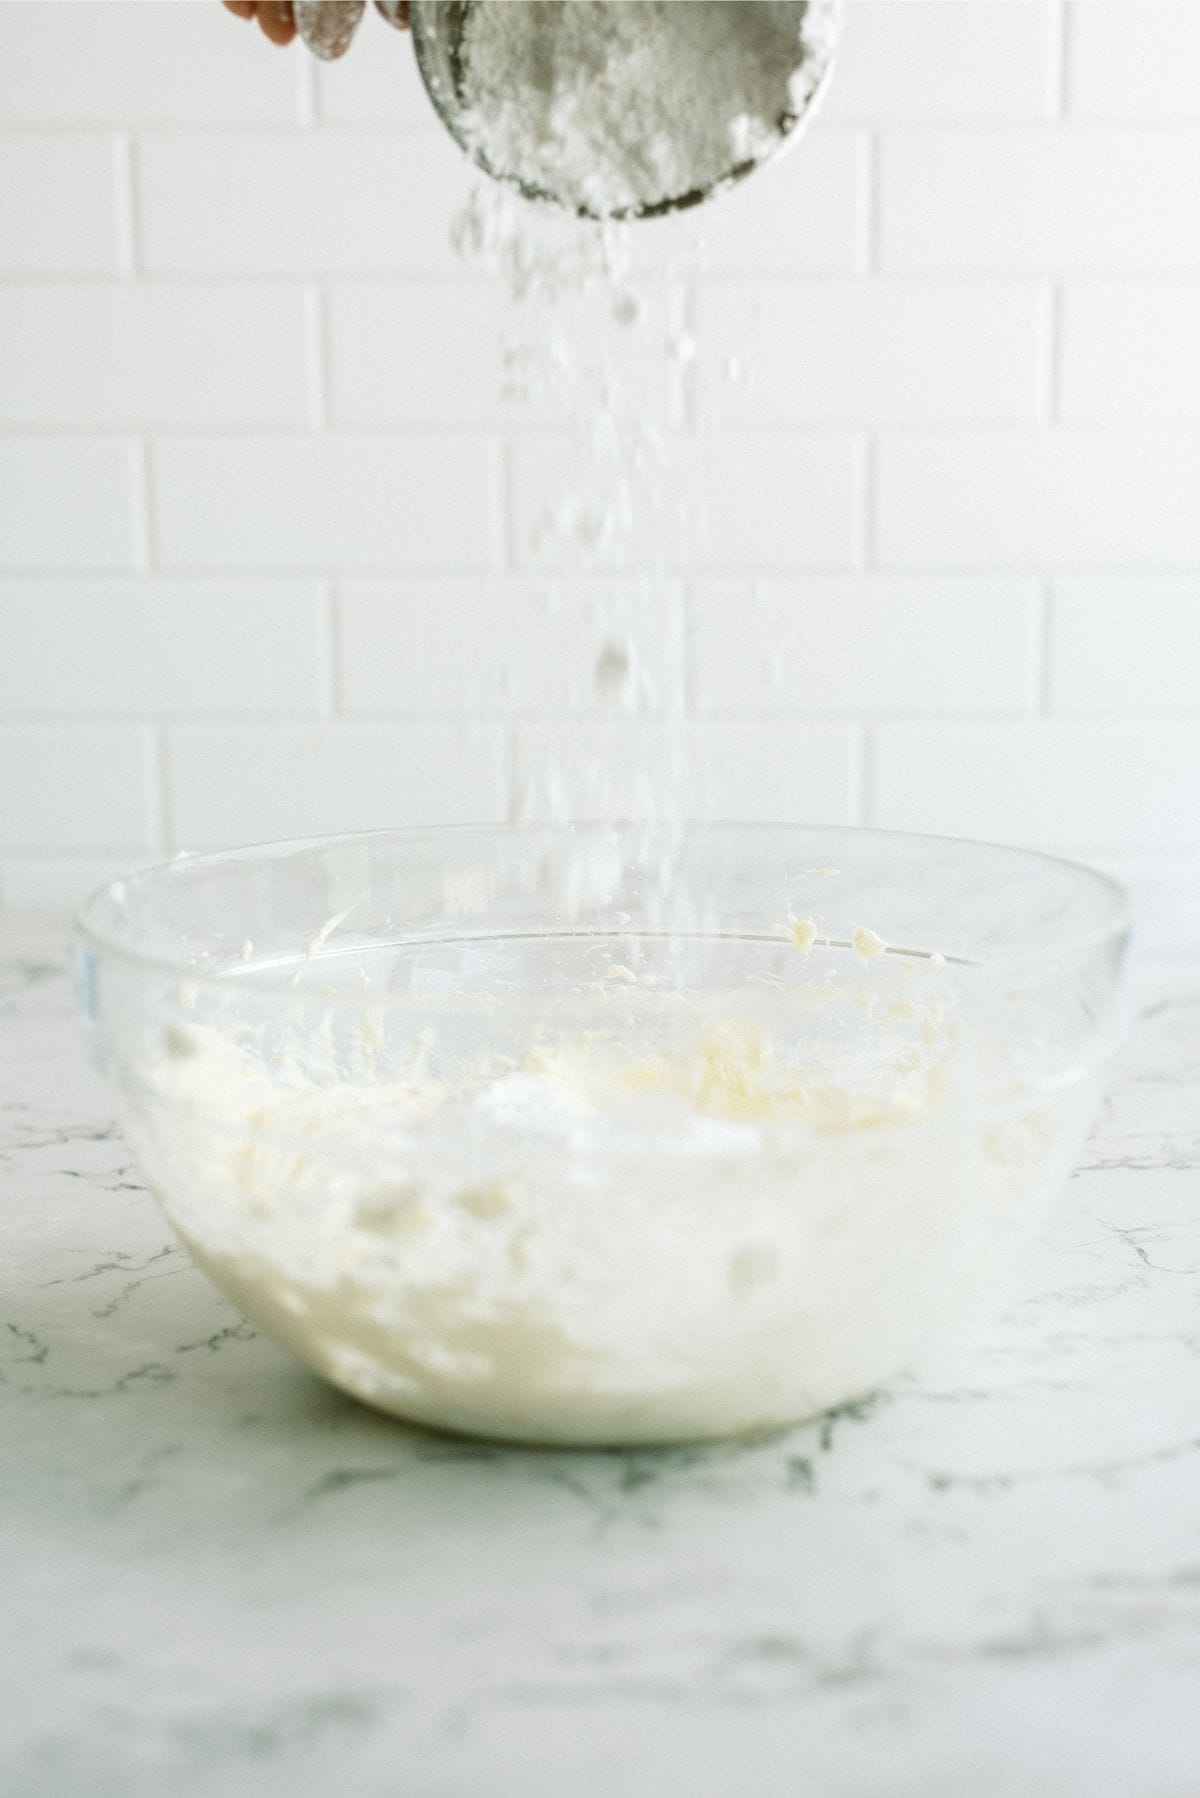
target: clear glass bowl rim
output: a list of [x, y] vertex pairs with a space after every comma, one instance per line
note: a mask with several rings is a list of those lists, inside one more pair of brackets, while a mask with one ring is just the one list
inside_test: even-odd
[[[75, 920], [75, 941], [95, 952], [204, 987], [227, 989], [234, 978], [239, 989], [280, 995], [279, 983], [227, 967], [210, 971], [179, 956], [141, 950], [105, 930], [95, 916], [105, 903], [119, 902], [121, 889], [133, 884], [179, 878], [180, 874], [237, 862], [270, 861], [305, 852], [390, 843], [497, 839], [507, 842], [585, 839], [588, 835], [642, 838], [659, 828], [650, 821], [583, 821], [561, 824], [477, 823], [399, 827], [262, 842], [202, 854], [180, 853], [171, 858], [136, 868], [94, 890], [79, 908]], [[686, 838], [735, 839], [741, 836], [822, 837], [853, 843], [980, 851], [1063, 872], [1107, 898], [1109, 904], [1100, 917], [1082, 928], [1040, 931], [1035, 945], [988, 960], [987, 973], [1007, 977], [1016, 972], [1085, 953], [1126, 934], [1133, 924], [1130, 894], [1117, 879], [1083, 862], [1045, 852], [980, 839], [856, 826], [689, 820], [677, 827]], [[446, 940], [480, 940], [490, 933], [467, 929], [448, 932]], [[362, 994], [341, 1002], [358, 1006], [379, 996]], [[551, 929], [534, 935], [571, 934]]]

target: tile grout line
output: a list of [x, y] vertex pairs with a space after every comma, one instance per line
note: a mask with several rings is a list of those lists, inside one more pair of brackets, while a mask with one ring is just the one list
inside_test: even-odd
[[[217, 139], [230, 132], [263, 139], [302, 137], [315, 125], [333, 141], [352, 142], [395, 140], [444, 147], [444, 131], [431, 119], [405, 119], [400, 116], [336, 120], [321, 117], [318, 105], [312, 119], [273, 119], [235, 114], [207, 120], [144, 118], [138, 129], [142, 135], [167, 141]], [[999, 136], [1015, 129], [1033, 128], [1046, 121], [1029, 106], [982, 116], [965, 115], [958, 103], [948, 103], [945, 110], [887, 117], [884, 126], [904, 131]], [[66, 117], [59, 119], [25, 119], [2, 125], [3, 135], [45, 139], [88, 136], [99, 139], [120, 128], [111, 119]], [[1099, 123], [1106, 132], [1123, 135], [1177, 122], [1187, 129], [1193, 115], [1163, 112], [1149, 107], [1117, 116], [1085, 114], [1088, 123]], [[838, 118], [822, 117], [810, 126], [825, 141], [842, 141], [876, 129], [880, 116], [876, 110], [864, 110]], [[1057, 48], [1059, 26], [1053, 26], [1050, 36], [1045, 95], [1057, 94], [1057, 85], [1067, 71]], [[1025, 0], [993, 0], [997, 4], [1022, 4]], [[1124, 0], [1096, 0], [1100, 4], [1121, 4]], [[1071, 82], [1062, 81], [1069, 98]], [[1066, 27], [1062, 34], [1068, 41], [1072, 34]]]
[[518, 573], [515, 480], [512, 451], [513, 446], [508, 434], [502, 432], [492, 445], [493, 495], [491, 503], [493, 547], [484, 579], [498, 574], [510, 577]]
[[857, 436], [855, 454], [855, 482], [857, 506], [856, 539], [852, 561], [854, 572], [859, 574], [878, 571], [878, 478], [879, 444], [877, 433], [870, 431]]
[[130, 132], [118, 132], [113, 139], [117, 273], [122, 282], [135, 280], [141, 272], [138, 211], [136, 189], [134, 140]]
[[[348, 287], [423, 291], [446, 289], [478, 297], [486, 286], [486, 277], [449, 269], [344, 267], [272, 264], [250, 269], [212, 264], [205, 266], [139, 269], [139, 283], [152, 290], [274, 288], [292, 290], [323, 279]], [[882, 283], [909, 288], [981, 289], [1028, 284], [1044, 271], [1031, 269], [1026, 258], [994, 266], [966, 262], [878, 270]], [[751, 285], [770, 291], [807, 290], [861, 285], [867, 271], [856, 266], [773, 268], [735, 264], [703, 276], [707, 292]], [[1131, 286], [1195, 282], [1199, 265], [1193, 253], [1182, 253], [1134, 267], [1107, 258], [1081, 262], [1072, 272], [1091, 281], [1125, 282]], [[0, 271], [0, 293], [10, 287], [57, 289], [121, 285], [126, 277], [108, 267], [14, 265]], [[659, 297], [671, 284], [671, 278], [648, 274], [641, 290]], [[558, 429], [554, 420], [538, 421], [537, 429]], [[1122, 0], [1096, 0], [1116, 4]]]
[[881, 272], [882, 258], [882, 137], [879, 128], [873, 128], [866, 134], [865, 151], [860, 151], [864, 177], [864, 218], [859, 258], [861, 265], [857, 272], [875, 276]]
[[519, 813], [519, 770], [518, 726], [516, 718], [510, 715], [503, 724], [501, 739], [501, 778], [503, 786], [503, 805], [505, 822], [512, 824], [520, 822]]
[[[596, 707], [525, 706], [515, 711], [502, 705], [475, 706], [463, 702], [456, 710], [448, 706], [397, 711], [360, 707], [336, 714], [346, 732], [434, 727], [449, 729], [471, 720], [498, 727], [515, 718], [518, 726], [584, 726], [603, 723], [612, 715]], [[295, 708], [281, 711], [162, 710], [153, 720], [169, 728], [274, 732], [320, 726], [327, 720], [319, 710]], [[862, 724], [862, 715], [847, 707], [825, 710], [798, 707], [785, 711], [715, 705], [696, 709], [686, 721], [693, 725], [743, 725], [773, 730], [797, 727], [838, 728]], [[994, 707], [935, 708], [929, 704], [876, 710], [870, 722], [876, 725], [915, 725], [953, 729], [959, 725], [1022, 725], [1030, 722], [1032, 680], [1024, 700]], [[1200, 723], [1200, 705], [1166, 710], [1143, 703], [1118, 708], [1100, 701], [1053, 710], [1054, 719], [1076, 725], [1109, 724], [1133, 728], [1175, 726], [1191, 731]], [[124, 731], [139, 722], [127, 714], [80, 707], [76, 709], [28, 709], [6, 712], [0, 720], [0, 730], [26, 735], [76, 728]], [[665, 709], [637, 715], [621, 722], [634, 730], [676, 721]], [[1031, 609], [1030, 636], [1035, 632], [1037, 607]], [[1045, 589], [1053, 598], [1054, 584], [1050, 579]]]
[[1041, 719], [1053, 716], [1054, 652], [1054, 613], [1053, 606], [1054, 580], [1048, 576], [1039, 581], [1036, 601], [1033, 613], [1033, 642], [1034, 710]]
[[166, 726], [161, 722], [145, 724], [148, 754], [146, 755], [145, 774], [148, 840], [152, 848], [166, 853], [170, 850], [172, 822], [168, 793], [168, 758]]
[[1048, 67], [1048, 102], [1050, 117], [1059, 122], [1066, 121], [1070, 112], [1071, 13], [1068, 0], [1055, 0], [1049, 16], [1050, 32]]
[[[167, 287], [218, 283], [235, 287], [323, 279], [390, 290], [400, 286], [423, 290], [447, 288], [476, 295], [489, 289], [489, 275], [446, 254], [445, 260], [432, 260], [428, 252], [409, 263], [348, 250], [334, 257], [281, 252], [279, 258], [255, 262], [220, 251], [193, 261], [167, 256], [139, 270], [151, 285]], [[721, 266], [686, 267], [677, 262], [637, 269], [629, 279], [639, 295], [661, 295], [701, 281], [708, 290], [753, 282], [770, 287], [844, 284], [864, 276], [869, 236], [864, 177], [855, 206], [852, 247], [845, 257], [788, 263], [736, 255]], [[1000, 264], [972, 259], [896, 266], [895, 279], [963, 284], [1029, 277], [1028, 259], [1023, 256]], [[95, 283], [118, 278], [107, 264], [15, 262], [0, 268], [0, 285]], [[1184, 260], [1154, 261], [1131, 270], [1126, 262], [1090, 262], [1087, 272], [1112, 277], [1186, 274], [1195, 270], [1195, 260], [1188, 254]], [[139, 143], [127, 133], [126, 149], [118, 156], [118, 138], [110, 134], [115, 168], [140, 167]], [[140, 251], [141, 190], [134, 178]], [[864, 133], [859, 172], [865, 175], [868, 159]], [[1141, 129], [1163, 129], [1161, 120]]]
[[156, 535], [153, 516], [153, 482], [149, 441], [145, 437], [139, 436], [128, 439], [128, 465], [131, 517], [132, 556], [136, 571], [143, 575], [153, 573], [156, 567]]
[[316, 598], [316, 623], [317, 631], [316, 654], [318, 683], [317, 702], [319, 720], [323, 722], [341, 717], [341, 700], [340, 609], [335, 584], [326, 580], [319, 583]]
[[[163, 579], [177, 585], [192, 582], [243, 584], [248, 581], [296, 582], [314, 578], [311, 563], [233, 562], [181, 559], [160, 570]], [[1012, 581], [1037, 576], [1045, 562], [1029, 555], [1011, 563], [895, 560], [882, 563], [876, 573], [897, 579]], [[143, 573], [124, 559], [118, 562], [23, 562], [0, 565], [0, 582], [60, 587], [64, 580], [80, 580], [113, 586]], [[355, 578], [395, 583], [484, 582], [497, 578], [497, 569], [485, 563], [398, 564], [392, 560], [348, 564], [347, 573]], [[1101, 564], [1064, 558], [1056, 565], [1057, 573], [1096, 577], [1100, 572], [1118, 578], [1198, 579], [1200, 567], [1195, 558], [1158, 558], [1139, 556]], [[844, 559], [799, 564], [782, 560], [755, 566], [754, 577], [774, 581], [852, 581], [865, 571]], [[714, 561], [695, 564], [692, 572], [703, 578], [745, 579], [746, 564]], [[538, 566], [513, 569], [510, 579], [560, 579], [565, 583], [593, 578]], [[616, 582], [636, 579], [642, 571], [634, 564], [619, 564], [596, 569], [594, 578]], [[666, 578], [682, 579], [689, 570], [674, 562], [663, 571]]]
[[[842, 441], [864, 431], [882, 430], [925, 438], [955, 435], [974, 439], [1012, 435], [1034, 427], [1004, 419], [981, 422], [888, 421], [878, 425], [865, 416], [792, 423], [725, 424], [702, 432], [707, 440], [768, 440], [812, 444]], [[339, 421], [331, 427], [338, 437], [363, 441], [495, 442], [499, 433], [509, 442], [548, 444], [556, 449], [571, 439], [565, 426], [530, 422], [512, 426], [482, 417], [466, 424], [443, 424], [394, 418], [380, 422]], [[205, 422], [154, 422], [164, 436], [200, 443], [229, 440], [266, 440], [301, 444], [311, 435], [312, 423]], [[0, 422], [0, 441], [36, 435], [48, 439], [83, 438], [100, 441], [143, 426], [132, 411], [101, 421]], [[1114, 421], [1098, 427], [1142, 439], [1167, 429], [1178, 436], [1200, 437], [1200, 420], [1184, 418], [1177, 422]], [[680, 428], [655, 427], [666, 445], [689, 442], [690, 433]]]
[[[1039, 575], [1045, 560], [1030, 555], [1011, 562], [983, 561], [885, 560], [875, 572], [897, 579], [1012, 581]], [[162, 578], [176, 584], [191, 582], [232, 583], [266, 580], [291, 583], [313, 579], [312, 563], [279, 563], [254, 560], [231, 562], [181, 558], [161, 570]], [[53, 587], [68, 579], [115, 585], [145, 571], [132, 568], [127, 559], [116, 562], [18, 562], [0, 565], [0, 583], [17, 582]], [[497, 569], [487, 563], [398, 564], [391, 560], [348, 563], [346, 573], [356, 579], [373, 579], [395, 583], [482, 582], [497, 578]], [[1057, 573], [1087, 576], [1146, 577], [1196, 580], [1200, 575], [1200, 565], [1194, 557], [1136, 557], [1100, 563], [1063, 557], [1056, 565]], [[774, 581], [852, 581], [865, 571], [844, 558], [814, 562], [775, 560], [755, 566], [753, 577]], [[513, 568], [511, 580], [552, 579], [574, 584], [591, 578], [615, 582], [634, 580], [643, 572], [635, 563], [608, 564], [584, 575], [535, 565]], [[714, 560], [687, 566], [674, 561], [662, 570], [664, 577], [679, 580], [692, 571], [702, 578], [745, 579], [746, 563]]]
[[860, 828], [871, 825], [874, 805], [873, 759], [874, 749], [874, 728], [872, 722], [864, 720], [859, 726], [856, 735], [856, 760], [853, 782], [854, 821]]
[[871, 274], [873, 265], [874, 205], [873, 132], [859, 130], [855, 136], [854, 163], [856, 190], [852, 220], [851, 266], [845, 278], [861, 281]]
[[1047, 372], [1049, 421], [1056, 426], [1062, 424], [1062, 407], [1065, 337], [1065, 287], [1062, 279], [1053, 281], [1050, 298], [1048, 360]]
[[680, 682], [682, 701], [682, 722], [690, 725], [699, 716], [695, 634], [696, 620], [695, 577], [689, 574], [681, 582], [682, 623], [681, 666]]
[[1058, 401], [1057, 363], [1060, 328], [1060, 287], [1057, 280], [1052, 279], [1038, 283], [1036, 302], [1037, 332], [1035, 343], [1033, 413], [1034, 431], [1043, 431], [1057, 421]]
[[331, 393], [329, 341], [326, 295], [320, 283], [307, 283], [303, 290], [306, 408], [309, 431], [327, 431], [330, 427]]
[[[815, 449], [867, 434], [923, 440], [958, 438], [972, 443], [1039, 435], [1042, 421], [1037, 418], [944, 421], [883, 419], [879, 424], [861, 416], [847, 421], [725, 425], [700, 432], [707, 442], [791, 447]], [[533, 424], [509, 430], [502, 424], [436, 425], [396, 421], [362, 424], [345, 421], [320, 426], [341, 440], [392, 446], [398, 443], [494, 445], [500, 436], [510, 443], [558, 448], [570, 438], [565, 429]], [[314, 425], [308, 420], [297, 424], [154, 422], [154, 430], [173, 442], [206, 445], [234, 441], [302, 445], [312, 436]], [[77, 418], [74, 422], [0, 421], [0, 443], [35, 437], [49, 442], [75, 440], [102, 443], [148, 426], [132, 409], [98, 423]], [[1180, 415], [1172, 417], [1135, 419], [1110, 415], [1072, 420], [1075, 437], [1098, 433], [1128, 439], [1131, 448], [1165, 437], [1200, 444], [1200, 417]], [[1054, 356], [1040, 358], [1041, 370], [1034, 376], [1044, 389], [1057, 386], [1062, 347], [1061, 306], [1049, 307], [1050, 284], [1043, 285], [1043, 312], [1055, 311]], [[672, 429], [658, 433], [668, 447], [690, 442], [688, 433]], [[1053, 290], [1061, 302], [1063, 287], [1055, 282]]]

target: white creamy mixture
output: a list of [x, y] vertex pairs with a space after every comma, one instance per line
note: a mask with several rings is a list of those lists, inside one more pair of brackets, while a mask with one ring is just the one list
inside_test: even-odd
[[[743, 994], [642, 993], [629, 967], [610, 967], [595, 1030], [536, 1034], [520, 1057], [441, 1055], [438, 1028], [412, 1032], [402, 1056], [385, 1050], [382, 1014], [349, 1049], [331, 1016], [327, 1059], [310, 1031], [295, 1055], [196, 1021], [186, 1005], [125, 1090], [129, 1139], [180, 1235], [246, 1312], [338, 1384], [373, 1404], [414, 1419], [527, 1440], [598, 1443], [721, 1435], [777, 1425], [878, 1385], [1036, 1221], [1072, 1145], [1082, 1091], [979, 1106], [979, 1044], [965, 1043], [928, 968], [875, 985], [883, 956], [836, 981], [824, 977], [761, 996], [752, 1015]], [[822, 1035], [832, 1014], [858, 1019], [859, 1036], [839, 1062]], [[488, 1041], [487, 1003], [449, 998], [445, 1021], [474, 1004], [480, 1043]]]
[[490, 170], [602, 218], [708, 191], [745, 165], [759, 163], [779, 147], [791, 123], [803, 113], [831, 60], [837, 20], [832, 0], [595, 0], [476, 0], [465, 12], [461, 49], [465, 135]]

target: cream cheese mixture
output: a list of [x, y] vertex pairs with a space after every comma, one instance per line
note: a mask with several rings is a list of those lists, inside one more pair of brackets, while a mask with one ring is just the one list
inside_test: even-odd
[[[532, 1025], [519, 1055], [445, 1053], [441, 1045], [461, 1011], [484, 1044], [499, 1001], [447, 996], [441, 1023], [395, 1035], [382, 1014], [348, 1039], [336, 1016], [295, 1046], [211, 1026], [190, 992], [166, 1036], [135, 1071], [125, 1094], [130, 1141], [184, 1241], [249, 1315], [349, 1392], [412, 1419], [529, 1440], [596, 1443], [721, 1435], [777, 1425], [875, 1385], [979, 1284], [1033, 1223], [1062, 1172], [1086, 1096], [1079, 1087], [1036, 1097], [981, 1088], [985, 1055], [944, 1002], [940, 969], [886, 968], [883, 956], [759, 995], [645, 991], [630, 968], [612, 963], [588, 1031]], [[834, 1054], [827, 1031], [857, 1018], [858, 1042]]]

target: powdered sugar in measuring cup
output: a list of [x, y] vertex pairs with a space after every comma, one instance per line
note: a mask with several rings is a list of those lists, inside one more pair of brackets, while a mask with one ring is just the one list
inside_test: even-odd
[[419, 67], [435, 106], [455, 138], [482, 168], [531, 197], [550, 200], [594, 218], [644, 217], [696, 204], [760, 166], [796, 137], [833, 62], [839, 0], [462, 0], [415, 0], [411, 17]]

